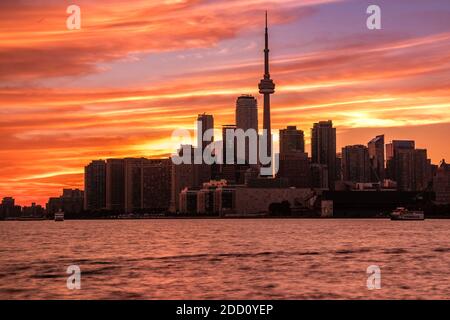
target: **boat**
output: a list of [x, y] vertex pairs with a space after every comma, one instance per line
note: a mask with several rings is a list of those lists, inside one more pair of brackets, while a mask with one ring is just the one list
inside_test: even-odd
[[413, 210], [411, 211], [403, 207], [397, 207], [391, 214], [391, 220], [404, 220], [408, 221], [415, 220], [425, 220], [424, 213], [423, 211], [417, 210]]
[[59, 211], [55, 213], [54, 220], [57, 221], [64, 221], [64, 212], [61, 210], [59, 210]]

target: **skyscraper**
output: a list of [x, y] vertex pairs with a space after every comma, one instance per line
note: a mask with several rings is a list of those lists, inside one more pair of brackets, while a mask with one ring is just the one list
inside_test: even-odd
[[287, 126], [287, 129], [281, 129], [279, 133], [280, 133], [280, 154], [286, 153], [290, 151], [298, 151], [303, 152], [305, 151], [304, 132], [301, 130], [297, 130], [297, 126]]
[[371, 173], [371, 182], [380, 182], [384, 180], [385, 174], [385, 163], [384, 165], [385, 160], [384, 145], [385, 144], [384, 139], [384, 135], [379, 135], [368, 142], [368, 149], [370, 161]]
[[411, 140], [395, 140], [391, 143], [386, 145], [386, 153], [387, 165], [386, 170], [388, 178], [397, 182], [397, 189], [401, 191], [423, 191], [431, 180], [431, 166], [430, 162], [427, 158], [427, 149], [415, 149], [415, 142]]
[[166, 159], [129, 158], [125, 160], [125, 213], [136, 213], [143, 212], [147, 213], [164, 211], [169, 209], [171, 189], [171, 159]]
[[201, 126], [201, 130], [197, 130], [198, 137], [198, 141], [197, 146], [199, 149], [201, 146], [202, 154], [207, 146], [214, 141], [214, 137], [211, 138], [210, 141], [203, 141], [203, 139], [204, 135], [207, 130], [213, 130], [214, 128], [214, 120], [213, 115], [209, 115], [205, 113], [198, 115], [197, 122], [202, 125]]
[[442, 160], [433, 179], [433, 189], [436, 195], [436, 202], [439, 204], [450, 204], [450, 165], [445, 162], [445, 160]]
[[279, 169], [277, 175], [278, 178], [283, 178], [287, 180], [289, 186], [300, 188], [307, 188], [311, 186], [311, 175], [310, 162], [307, 153], [304, 152], [304, 134], [302, 130], [297, 130], [296, 126], [289, 126], [285, 129], [280, 129], [280, 146]]
[[334, 190], [334, 183], [336, 179], [336, 129], [333, 127], [332, 120], [327, 121], [321, 121], [317, 123], [314, 123], [311, 133], [311, 139], [312, 161], [313, 164], [319, 164], [323, 166], [316, 166], [314, 167], [323, 169], [326, 164], [328, 177], [327, 181], [329, 189]]
[[264, 129], [267, 135], [267, 150], [266, 148], [267, 155], [272, 155], [272, 151], [271, 144], [272, 140], [271, 129], [270, 104], [270, 95], [275, 92], [275, 85], [273, 81], [270, 77], [269, 62], [268, 30], [267, 13], [266, 11], [265, 28], [265, 44], [264, 55], [265, 59], [264, 62], [265, 70], [263, 79], [259, 82], [259, 92], [264, 95], [263, 125], [263, 129]]
[[125, 205], [125, 192], [124, 187], [125, 183], [124, 176], [125, 171], [124, 164], [124, 159], [107, 159], [106, 164], [106, 209], [123, 213]]
[[258, 130], [258, 119], [257, 100], [253, 96], [249, 95], [242, 95], [237, 99], [236, 104], [235, 116], [236, 120], [236, 128], [246, 131], [249, 129]]
[[386, 177], [392, 180], [397, 181], [398, 177], [397, 173], [398, 159], [397, 153], [401, 150], [411, 150], [415, 149], [415, 142], [410, 140], [393, 140], [392, 142], [386, 145]]
[[[256, 137], [258, 133], [258, 119], [257, 100], [253, 96], [249, 95], [243, 95], [237, 98], [236, 105], [236, 110], [235, 114], [236, 120], [236, 129], [241, 129], [245, 132], [252, 129]], [[250, 147], [250, 142], [248, 137], [246, 135], [245, 140], [245, 163], [249, 165], [250, 159], [249, 153]]]
[[342, 173], [344, 181], [359, 182], [370, 182], [370, 164], [368, 148], [363, 145], [354, 145], [342, 148]]
[[93, 160], [89, 165], [85, 167], [84, 184], [85, 188], [84, 203], [84, 210], [98, 210], [106, 208], [106, 162], [103, 160]]

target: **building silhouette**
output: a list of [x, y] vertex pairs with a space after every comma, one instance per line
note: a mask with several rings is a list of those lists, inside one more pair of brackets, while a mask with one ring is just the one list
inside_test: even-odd
[[280, 142], [279, 167], [277, 178], [282, 178], [288, 180], [288, 186], [300, 188], [309, 188], [311, 185], [311, 174], [310, 161], [307, 153], [304, 152], [304, 134], [302, 130], [297, 130], [296, 126], [289, 126], [285, 129], [279, 130]]
[[280, 148], [280, 154], [284, 154], [293, 151], [305, 152], [305, 148], [304, 133], [302, 130], [298, 130], [296, 126], [287, 126], [287, 128], [279, 130]]
[[379, 135], [374, 138], [368, 142], [368, 149], [370, 162], [371, 176], [371, 182], [382, 182], [385, 177], [385, 151], [384, 153], [385, 146], [385, 142], [384, 135]]
[[62, 195], [58, 197], [50, 197], [46, 205], [46, 210], [48, 215], [53, 215], [60, 210], [67, 214], [79, 214], [83, 211], [84, 201], [84, 191], [77, 189], [63, 189]]
[[271, 126], [270, 103], [270, 95], [275, 93], [275, 85], [273, 81], [270, 76], [269, 59], [268, 31], [268, 24], [267, 13], [266, 11], [265, 30], [265, 38], [264, 61], [264, 75], [263, 79], [259, 82], [259, 93], [264, 95], [263, 124], [263, 130], [265, 130], [267, 137], [266, 154], [272, 156], [272, 143]]
[[312, 163], [321, 166], [314, 166], [314, 171], [315, 181], [318, 182], [319, 177], [322, 183], [323, 181], [324, 172], [320, 173], [316, 172], [319, 170], [324, 171], [326, 167], [327, 173], [327, 185], [326, 187], [332, 190], [334, 189], [334, 183], [336, 179], [336, 129], [333, 127], [332, 120], [322, 121], [314, 124], [311, 133], [311, 141]]
[[445, 160], [442, 160], [439, 166], [433, 179], [433, 190], [436, 196], [436, 204], [450, 204], [450, 165], [445, 162]]
[[197, 120], [198, 124], [201, 125], [201, 128], [197, 128], [198, 138], [197, 145], [200, 149], [201, 146], [202, 153], [202, 155], [207, 146], [213, 142], [214, 138], [213, 134], [210, 140], [211, 141], [203, 141], [203, 138], [207, 130], [213, 130], [214, 128], [214, 120], [213, 115], [209, 115], [209, 114], [204, 113], [198, 115]]
[[368, 148], [363, 145], [353, 145], [342, 148], [342, 175], [344, 181], [359, 182], [370, 182], [371, 178], [370, 173], [370, 162]]
[[168, 210], [170, 205], [171, 185], [171, 176], [172, 164], [170, 159], [124, 158], [125, 170], [124, 188], [125, 196], [125, 213], [144, 213], [163, 212]]
[[85, 193], [84, 202], [84, 210], [98, 210], [106, 208], [106, 162], [103, 160], [95, 160], [85, 167], [84, 182]]
[[106, 164], [106, 209], [109, 210], [119, 212], [123, 212], [125, 205], [125, 161], [124, 159], [107, 159]]
[[[236, 129], [240, 129], [246, 132], [249, 130], [257, 135], [258, 133], [258, 117], [257, 100], [253, 96], [249, 95], [243, 95], [237, 98], [236, 105], [235, 115], [236, 123]], [[249, 149], [250, 151], [250, 140], [246, 135], [245, 140], [245, 154], [244, 161], [246, 165], [250, 163]]]
[[427, 188], [432, 179], [431, 172], [431, 163], [427, 156], [427, 149], [415, 149], [415, 142], [411, 140], [393, 140], [392, 142], [386, 145], [386, 174], [389, 179], [396, 181], [398, 191], [421, 191]]

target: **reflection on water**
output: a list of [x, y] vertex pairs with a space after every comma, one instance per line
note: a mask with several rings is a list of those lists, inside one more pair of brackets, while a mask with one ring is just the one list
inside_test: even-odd
[[[435, 220], [404, 222], [380, 220], [213, 220], [68, 221], [57, 223], [51, 221], [29, 222], [0, 222], [0, 298], [5, 299], [245, 299], [413, 299], [450, 299], [450, 220]], [[366, 286], [368, 265], [378, 265], [381, 269], [381, 289], [369, 291]], [[71, 265], [79, 265], [81, 269], [81, 290], [68, 290], [66, 268]]]

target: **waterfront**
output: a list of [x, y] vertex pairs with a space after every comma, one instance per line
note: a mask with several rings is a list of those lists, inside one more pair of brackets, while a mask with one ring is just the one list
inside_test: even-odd
[[[141, 220], [67, 221], [60, 223], [49, 221], [24, 222], [14, 221], [0, 221], [0, 299], [251, 299], [450, 299], [450, 220], [432, 220], [408, 222], [396, 222], [383, 219], [359, 220], [232, 219], [228, 220], [208, 219], [158, 220]], [[369, 291], [366, 286], [366, 268], [372, 264], [381, 267], [381, 289]], [[81, 290], [68, 290], [66, 286], [66, 270], [69, 265], [78, 265], [81, 269]]]

